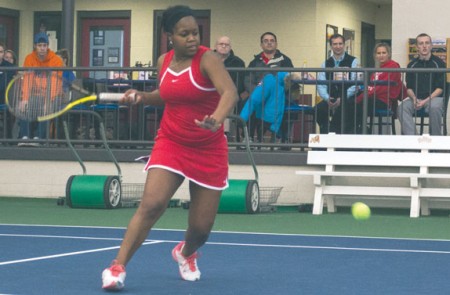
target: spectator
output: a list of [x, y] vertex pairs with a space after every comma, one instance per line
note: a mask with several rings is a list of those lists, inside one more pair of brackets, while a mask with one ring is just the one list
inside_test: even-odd
[[[66, 82], [64, 87], [66, 92], [66, 88], [76, 79], [75, 75], [73, 71], [65, 70], [64, 70], [62, 76], [65, 82]], [[70, 63], [70, 58], [68, 49], [64, 49], [66, 48], [56, 51], [56, 53], [62, 60], [65, 67], [69, 65]]]
[[[229, 37], [225, 36], [221, 36], [216, 40], [215, 47], [214, 51], [218, 53], [223, 61], [226, 68], [245, 68], [245, 64], [243, 60], [234, 54], [231, 41]], [[244, 72], [228, 71], [237, 88], [239, 95], [245, 91], [244, 84]], [[224, 123], [224, 129], [226, 134], [228, 135], [230, 130], [230, 124], [228, 118]], [[237, 104], [237, 113], [239, 113], [243, 106], [243, 100], [240, 98]], [[240, 141], [240, 135], [238, 130], [237, 135], [236, 141]]]
[[[14, 116], [10, 113], [6, 115], [9, 116], [10, 120], [10, 125], [12, 129], [11, 139], [12, 138], [17, 138], [18, 136], [18, 128], [19, 130], [18, 121]], [[8, 48], [5, 52], [4, 59], [9, 62], [14, 66], [17, 66], [17, 57], [14, 51], [9, 49]], [[16, 73], [17, 72], [14, 72], [14, 76]]]
[[[63, 67], [64, 65], [62, 59], [58, 56], [49, 48], [49, 43], [48, 36], [45, 32], [41, 32], [36, 34], [34, 38], [34, 48], [33, 52], [27, 55], [24, 62], [23, 66], [32, 68], [33, 67]], [[19, 133], [19, 137], [24, 141], [17, 144], [20, 146], [37, 146], [40, 144], [33, 142], [28, 142], [29, 138], [31, 138], [33, 134], [28, 121], [23, 120], [19, 120], [19, 124], [20, 128]], [[45, 139], [47, 135], [48, 122], [39, 122], [37, 125], [38, 132], [38, 136], [34, 136], [34, 140]]]
[[17, 66], [17, 59], [16, 55], [13, 50], [7, 49], [5, 52], [4, 59], [11, 63], [13, 66]]
[[[6, 70], [7, 69], [0, 71], [0, 104], [5, 104], [5, 92], [8, 84], [11, 80], [14, 75], [14, 71]], [[3, 121], [3, 124], [6, 124], [5, 129], [2, 125], [1, 131], [4, 129], [6, 130], [6, 134], [3, 134], [3, 137], [12, 138], [12, 129], [14, 117], [8, 112], [4, 112], [6, 116]], [[0, 43], [0, 67], [12, 67], [13, 65], [8, 61], [4, 58], [6, 46], [2, 43]]]
[[228, 187], [228, 155], [227, 142], [223, 132], [222, 124], [237, 102], [237, 91], [223, 63], [217, 55], [205, 47], [200, 46], [200, 31], [194, 13], [189, 7], [180, 5], [169, 7], [162, 15], [162, 25], [173, 48], [157, 60], [159, 88], [151, 92], [143, 92], [130, 89], [124, 95], [123, 102], [145, 103], [156, 106], [165, 106], [160, 129], [150, 158], [145, 168], [148, 172], [142, 200], [139, 207], [130, 222], [118, 254], [110, 267], [102, 272], [103, 289], [116, 290], [123, 288], [126, 274], [125, 266], [147, 237], [150, 230], [164, 212], [168, 203], [186, 177], [189, 181], [190, 201], [188, 227], [185, 234], [185, 241], [179, 243], [172, 251], [172, 257], [177, 262], [182, 279], [189, 281], [199, 280], [201, 275], [197, 265], [197, 251], [207, 240], [214, 222], [219, 205], [222, 190]]
[[[62, 74], [63, 82], [63, 88], [65, 93], [69, 93], [72, 89], [71, 86], [73, 82], [74, 82], [76, 78], [74, 72], [70, 70], [64, 70]], [[68, 49], [63, 48], [56, 51], [56, 55], [58, 55], [62, 60], [65, 68], [70, 64], [70, 57]], [[81, 116], [75, 116], [72, 122], [68, 122], [73, 124], [70, 129], [70, 137], [73, 138], [75, 133], [75, 126], [81, 126]], [[58, 124], [58, 128], [53, 132], [57, 134], [57, 138], [64, 138], [64, 135], [62, 134], [63, 128], [62, 121], [57, 119]], [[73, 101], [80, 97], [73, 97], [71, 92], [69, 96], [71, 101]], [[81, 129], [78, 133], [82, 133]], [[67, 120], [70, 121], [72, 120]]]
[[[376, 84], [368, 86], [367, 92], [368, 100], [368, 114], [372, 117], [375, 110], [392, 110], [396, 111], [397, 109], [398, 100], [403, 99], [406, 95], [406, 90], [403, 83], [400, 72], [375, 72], [370, 76], [370, 81], [388, 81], [393, 83], [385, 85], [378, 85]], [[374, 58], [378, 67], [382, 69], [387, 68], [400, 68], [399, 64], [391, 59], [391, 47], [385, 43], [378, 43], [374, 49]], [[361, 134], [362, 122], [362, 105], [364, 93], [360, 93], [356, 99], [357, 107], [357, 114], [358, 130]]]
[[[326, 133], [330, 132], [339, 133], [352, 133], [355, 126], [353, 122], [355, 108], [354, 101], [356, 89], [355, 85], [341, 83], [333, 84], [331, 82], [327, 84], [321, 84], [317, 86], [318, 94], [323, 100], [316, 105], [316, 119], [320, 129], [320, 133]], [[358, 59], [345, 52], [345, 38], [340, 34], [335, 34], [330, 37], [329, 41], [332, 51], [332, 55], [322, 64], [321, 68], [343, 68], [344, 72], [346, 68], [354, 68], [358, 67]], [[317, 80], [324, 80], [328, 81], [339, 80], [356, 80], [356, 73], [343, 72], [339, 74], [344, 75], [344, 77], [340, 76], [336, 73], [330, 72], [319, 72]]]
[[[248, 68], [262, 67], [275, 68], [273, 67], [290, 68], [294, 68], [293, 64], [290, 58], [278, 50], [277, 38], [275, 34], [271, 32], [266, 32], [261, 35], [260, 40], [260, 45], [262, 50], [259, 54], [255, 55], [253, 60], [249, 64]], [[258, 84], [267, 73], [262, 72], [253, 74], [246, 79], [246, 90], [250, 93]]]
[[[235, 55], [232, 46], [231, 39], [226, 36], [221, 36], [216, 40], [215, 47], [214, 51], [218, 53], [224, 63], [225, 67], [230, 68], [245, 68], [245, 63], [242, 59]], [[239, 72], [230, 72], [230, 75], [236, 86], [240, 95], [244, 90], [244, 80], [242, 76], [243, 74]]]
[[[4, 104], [5, 102], [5, 93], [7, 85], [14, 75], [13, 71], [4, 70], [6, 71], [0, 71], [0, 104]], [[8, 61], [4, 58], [5, 54], [5, 45], [1, 43], [0, 44], [0, 67], [11, 67], [14, 65]]]
[[[409, 72], [406, 74], [407, 98], [399, 105], [398, 112], [398, 117], [400, 121], [403, 135], [412, 135], [417, 134], [414, 117], [417, 111], [423, 109], [429, 116], [429, 133], [432, 135], [442, 135], [442, 118], [444, 111], [444, 105], [443, 92], [445, 88], [445, 73], [415, 72]], [[423, 33], [416, 36], [416, 44], [418, 57], [414, 59], [408, 64], [407, 68], [416, 69], [430, 68], [431, 69], [446, 68], [446, 64], [439, 58], [433, 55], [431, 51], [432, 47], [432, 42], [431, 37], [427, 34]]]
[[[260, 46], [263, 51], [255, 55], [253, 60], [249, 64], [249, 68], [263, 67], [270, 68], [294, 68], [293, 64], [290, 58], [281, 52], [278, 48], [277, 38], [275, 34], [271, 32], [265, 32], [260, 37]], [[268, 72], [257, 72], [246, 75], [245, 84], [246, 91], [241, 94], [241, 98], [246, 99], [267, 73]], [[252, 140], [256, 130], [258, 134], [258, 138], [262, 138], [262, 127], [261, 129], [262, 122], [254, 117], [254, 115], [249, 121], [249, 131], [251, 139]]]

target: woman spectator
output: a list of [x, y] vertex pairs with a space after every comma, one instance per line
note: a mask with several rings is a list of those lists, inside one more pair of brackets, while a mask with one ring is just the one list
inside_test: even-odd
[[[367, 87], [368, 103], [368, 111], [367, 113], [370, 117], [374, 115], [375, 110], [384, 110], [393, 112], [395, 114], [397, 106], [398, 100], [401, 100], [406, 97], [406, 89], [402, 80], [400, 72], [376, 72], [371, 75], [370, 80], [373, 84]], [[400, 68], [398, 63], [391, 59], [391, 47], [385, 43], [378, 43], [374, 49], [374, 58], [378, 67], [382, 69], [387, 68]], [[362, 129], [362, 118], [363, 98], [364, 94], [363, 92], [358, 95], [356, 100], [357, 108], [358, 132], [361, 133]], [[390, 83], [377, 84], [376, 81], [389, 81]]]
[[[65, 67], [69, 66], [70, 62], [70, 58], [68, 49], [64, 49], [66, 48], [56, 51], [56, 53], [62, 60]], [[63, 72], [63, 78], [69, 85], [76, 79], [75, 75], [73, 71], [66, 70], [64, 71]]]
[[5, 51], [4, 59], [11, 63], [13, 66], [17, 66], [17, 58], [15, 52], [12, 50], [9, 49]]

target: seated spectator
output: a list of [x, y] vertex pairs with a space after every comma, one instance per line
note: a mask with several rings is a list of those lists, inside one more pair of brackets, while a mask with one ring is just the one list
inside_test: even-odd
[[[367, 114], [373, 116], [373, 112], [378, 109], [383, 110], [392, 110], [396, 111], [396, 106], [398, 99], [403, 99], [406, 95], [406, 88], [402, 81], [400, 72], [375, 72], [370, 76], [370, 81], [387, 81], [394, 82], [386, 85], [378, 85], [376, 84], [368, 86], [367, 92], [368, 100], [368, 109]], [[391, 47], [385, 43], [378, 43], [374, 49], [374, 58], [378, 68], [400, 68], [399, 64], [391, 59]], [[361, 133], [362, 129], [362, 121], [363, 101], [364, 93], [360, 93], [356, 99], [357, 107], [357, 111], [358, 133]]]
[[[231, 39], [227, 36], [221, 36], [216, 40], [214, 52], [218, 54], [223, 62], [226, 68], [245, 68], [245, 62], [234, 53], [232, 46]], [[245, 91], [244, 82], [244, 73], [235, 71], [229, 71], [230, 76], [235, 84], [238, 91], [239, 96]], [[228, 118], [224, 123], [224, 129], [226, 134], [228, 135], [230, 131], [230, 123]], [[243, 100], [240, 96], [237, 104], [237, 113], [239, 113], [243, 106]], [[240, 141], [240, 135], [237, 131], [237, 141]]]
[[[214, 52], [218, 53], [224, 63], [225, 67], [230, 68], [245, 68], [245, 62], [235, 54], [232, 48], [232, 44], [230, 38], [226, 36], [221, 36], [216, 40]], [[239, 94], [244, 91], [244, 82], [243, 73], [235, 72], [229, 72], [229, 73], [237, 88]]]
[[[417, 134], [414, 117], [417, 111], [424, 109], [429, 116], [429, 135], [442, 135], [442, 124], [444, 109], [444, 101], [443, 94], [446, 82], [445, 73], [419, 71], [421, 72], [407, 72], [406, 77], [407, 91], [408, 97], [400, 104], [397, 112], [401, 125], [403, 135], [412, 135]], [[446, 68], [446, 64], [439, 58], [432, 54], [432, 41], [429, 35], [423, 33], [416, 36], [416, 44], [418, 56], [409, 63], [407, 67], [414, 69], [422, 69], [426, 68], [433, 69]]]
[[[319, 84], [317, 88], [318, 93], [322, 100], [315, 106], [316, 114], [316, 120], [321, 133], [325, 134], [330, 132], [339, 133], [354, 133], [355, 125], [354, 119], [355, 105], [355, 99], [356, 89], [355, 85], [335, 83]], [[324, 80], [328, 81], [339, 80], [356, 80], [356, 72], [348, 72], [344, 70], [347, 68], [357, 68], [359, 63], [357, 58], [349, 54], [345, 50], [345, 39], [343, 35], [339, 34], [334, 34], [329, 39], [329, 43], [333, 54], [322, 64], [321, 68], [342, 68], [344, 72], [319, 72], [317, 76], [317, 80]]]
[[[64, 70], [62, 74], [63, 82], [63, 88], [65, 93], [69, 93], [72, 89], [71, 86], [73, 82], [74, 82], [76, 78], [74, 72], [70, 70]], [[68, 49], [63, 48], [58, 50], [55, 52], [62, 60], [65, 67], [69, 66], [70, 62], [70, 57]], [[64, 138], [62, 121], [57, 119], [57, 126], [56, 130], [51, 130], [54, 137], [56, 133], [56, 138]], [[74, 128], [71, 128], [71, 132], [70, 136], [72, 139], [75, 132]], [[80, 117], [73, 125], [79, 125]], [[70, 100], [72, 101], [76, 99], [70, 95]]]
[[274, 134], [280, 135], [281, 133], [280, 127], [282, 124], [285, 107], [286, 95], [298, 96], [299, 88], [299, 84], [292, 84], [291, 80], [301, 79], [300, 73], [278, 72], [276, 75], [270, 74], [265, 75], [262, 80], [253, 91], [243, 108], [240, 114], [244, 121], [248, 121], [254, 112], [256, 117], [263, 122], [263, 130], [257, 134], [259, 142], [262, 142], [262, 136], [268, 129]]
[[[70, 90], [69, 87], [72, 82], [76, 79], [75, 75], [73, 71], [65, 70], [62, 76], [65, 82], [63, 88], [64, 86], [64, 91], [66, 91]], [[64, 66], [68, 66], [70, 62], [69, 50], [65, 49], [61, 49], [57, 51], [56, 50], [56, 55], [57, 55], [62, 59]]]
[[[5, 104], [5, 92], [8, 84], [11, 80], [14, 75], [14, 71], [9, 71], [5, 69], [5, 70], [0, 71], [0, 104]], [[6, 111], [3, 120], [2, 124], [4, 124], [7, 126], [1, 126], [0, 128], [1, 130], [0, 137], [12, 138], [12, 129], [14, 118], [10, 113]], [[8, 61], [4, 57], [5, 53], [5, 49], [6, 49], [4, 44], [0, 43], [0, 67], [12, 67], [13, 65]], [[6, 130], [6, 134], [3, 134], [3, 130]]]
[[[254, 59], [249, 63], [248, 68], [293, 68], [294, 66], [290, 58], [278, 49], [278, 40], [276, 35], [272, 32], [264, 32], [260, 37], [260, 47], [262, 51], [254, 55]], [[240, 98], [245, 101], [261, 81], [268, 72], [262, 71], [258, 71], [254, 72], [248, 72], [245, 76], [245, 91], [240, 94]], [[261, 128], [262, 123], [253, 115], [248, 124], [249, 128], [250, 138], [253, 138], [257, 128]], [[257, 137], [262, 137], [259, 133]]]
[[9, 49], [5, 51], [4, 59], [9, 62], [14, 66], [17, 66], [17, 58], [15, 52], [12, 50]]
[[[11, 71], [3, 70], [1, 71], [0, 72], [0, 104], [4, 104], [5, 102], [5, 92], [8, 84], [11, 80], [14, 75], [14, 71]], [[5, 54], [5, 45], [1, 43], [0, 44], [0, 67], [12, 67], [13, 65], [8, 61], [4, 58]]]

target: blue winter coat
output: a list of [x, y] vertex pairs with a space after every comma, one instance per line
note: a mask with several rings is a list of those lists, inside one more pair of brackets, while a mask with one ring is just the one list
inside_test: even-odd
[[278, 133], [283, 118], [285, 105], [285, 93], [284, 78], [290, 73], [286, 72], [278, 72], [276, 75], [270, 74], [265, 75], [262, 80], [253, 91], [248, 99], [241, 112], [240, 116], [247, 122], [254, 111], [256, 116], [256, 117], [266, 122], [271, 123], [270, 130], [275, 133]]

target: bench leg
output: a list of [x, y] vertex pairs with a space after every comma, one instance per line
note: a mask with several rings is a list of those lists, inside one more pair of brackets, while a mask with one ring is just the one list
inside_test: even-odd
[[417, 188], [413, 188], [412, 191], [411, 200], [410, 217], [415, 218], [419, 217], [420, 213], [420, 204], [419, 193], [419, 189]]
[[328, 196], [326, 197], [327, 203], [327, 212], [330, 213], [335, 213], [336, 211], [335, 201], [334, 196]]
[[321, 184], [320, 186], [316, 185], [315, 190], [314, 200], [313, 207], [313, 214], [316, 215], [321, 215], [323, 212], [323, 193], [322, 195], [323, 190]]
[[421, 202], [421, 214], [425, 216], [429, 216], [430, 214], [429, 204], [428, 200], [426, 200], [422, 199]]

